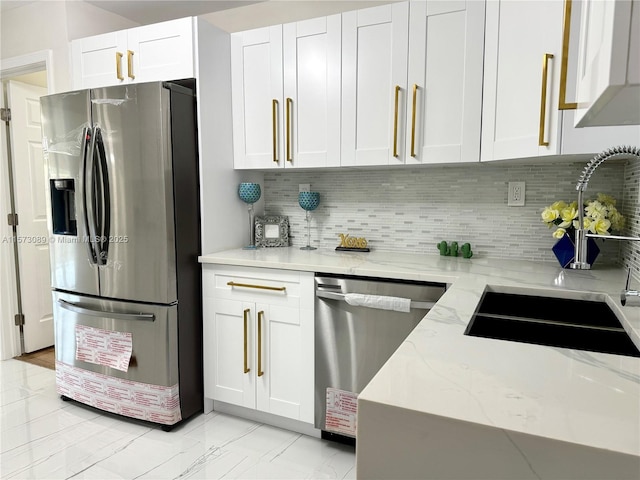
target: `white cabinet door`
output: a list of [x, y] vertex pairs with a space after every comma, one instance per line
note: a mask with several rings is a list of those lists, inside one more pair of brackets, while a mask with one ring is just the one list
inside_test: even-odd
[[131, 60], [131, 66], [127, 68], [127, 74], [132, 81], [143, 82], [189, 78], [195, 77], [194, 66], [193, 19], [189, 17], [136, 28], [128, 30], [128, 44], [127, 55]]
[[308, 318], [302, 320], [300, 309], [266, 304], [256, 304], [258, 340], [261, 349], [256, 351], [256, 355], [261, 354], [261, 360], [256, 362], [261, 368], [256, 370], [257, 380], [257, 409], [266, 412], [298, 420], [313, 421], [313, 417], [304, 418], [305, 404], [309, 402], [303, 387], [313, 375], [312, 363], [304, 362], [304, 355], [313, 344], [311, 333], [313, 326]]
[[129, 80], [126, 76], [127, 31], [119, 31], [71, 41], [73, 85], [75, 89], [82, 89], [121, 84]]
[[563, 2], [559, 0], [547, 1], [529, 1], [492, 0], [487, 2], [486, 12], [481, 161], [554, 155], [560, 152], [560, 131], [557, 94], [559, 82], [562, 41]]
[[285, 120], [284, 140], [285, 144], [285, 167], [320, 167], [340, 165], [340, 145], [341, 37], [341, 15], [332, 15], [283, 25], [283, 33]]
[[214, 299], [210, 297], [204, 297], [204, 337], [205, 345], [204, 364], [205, 376], [205, 393], [206, 397], [249, 408], [255, 408], [255, 376], [252, 368], [255, 359], [253, 338], [255, 331], [253, 327], [255, 323], [255, 309], [253, 303], [224, 299]]
[[343, 13], [342, 18], [342, 106], [341, 166], [361, 165], [396, 165], [404, 163], [405, 107], [407, 95], [408, 23], [408, 1]]
[[582, 7], [579, 63], [578, 68], [578, 109], [576, 115], [577, 126], [595, 126], [640, 124], [640, 1], [620, 0], [613, 1], [595, 0], [583, 0]]
[[482, 104], [482, 87], [485, 1], [466, 2], [462, 1], [414, 1], [410, 3], [409, 32], [408, 102], [406, 122], [407, 128], [405, 154], [406, 164], [469, 162], [478, 162], [480, 158], [480, 135]]
[[282, 64], [282, 26], [279, 25], [231, 34], [232, 104], [233, 120], [234, 166], [239, 169], [248, 168], [264, 169], [281, 167], [284, 163], [282, 134], [284, 105], [282, 101], [283, 89]]

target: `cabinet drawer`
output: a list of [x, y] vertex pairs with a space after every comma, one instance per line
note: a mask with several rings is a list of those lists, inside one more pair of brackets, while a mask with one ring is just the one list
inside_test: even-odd
[[288, 271], [272, 269], [247, 267], [230, 267], [214, 265], [203, 265], [203, 297], [265, 303], [296, 308], [302, 306], [303, 287], [301, 285], [301, 277], [308, 277], [312, 279], [313, 273], [309, 272]]

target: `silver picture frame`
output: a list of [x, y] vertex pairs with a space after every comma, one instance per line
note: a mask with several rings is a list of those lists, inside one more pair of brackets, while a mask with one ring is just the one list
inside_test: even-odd
[[255, 216], [255, 243], [257, 247], [284, 247], [289, 246], [289, 221], [287, 216], [269, 215]]

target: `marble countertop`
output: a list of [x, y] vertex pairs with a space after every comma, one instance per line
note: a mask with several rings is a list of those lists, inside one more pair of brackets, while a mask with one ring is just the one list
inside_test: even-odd
[[611, 307], [634, 343], [640, 347], [640, 307], [621, 307], [619, 298], [626, 276], [622, 268], [595, 266], [593, 270], [579, 271], [565, 270], [553, 263], [475, 258], [470, 259], [384, 252], [357, 253], [328, 250], [302, 251], [294, 247], [251, 250], [230, 250], [198, 257], [201, 263], [234, 265], [442, 282], [450, 285], [446, 292], [358, 397], [377, 403], [529, 434], [640, 456], [640, 358], [466, 336], [464, 332], [486, 290], [604, 301]]

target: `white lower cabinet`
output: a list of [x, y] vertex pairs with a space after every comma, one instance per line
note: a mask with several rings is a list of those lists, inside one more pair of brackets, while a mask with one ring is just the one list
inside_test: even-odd
[[313, 424], [314, 372], [313, 273], [256, 268], [203, 265], [204, 334], [204, 375], [205, 397], [210, 399]]

